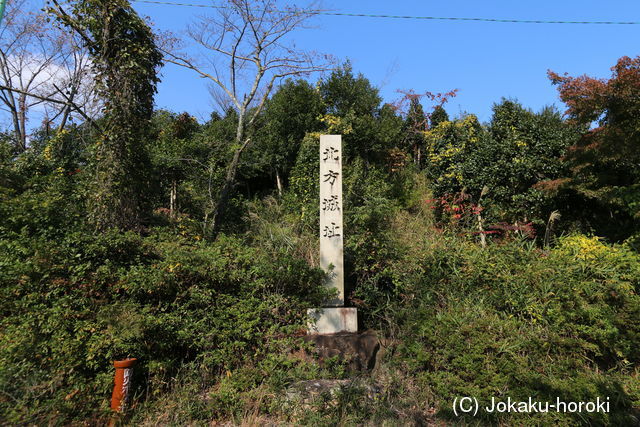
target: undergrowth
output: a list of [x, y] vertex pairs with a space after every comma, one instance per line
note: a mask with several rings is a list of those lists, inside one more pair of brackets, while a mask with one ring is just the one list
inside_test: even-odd
[[[253, 200], [245, 206], [246, 233], [206, 242], [187, 229], [159, 227], [144, 235], [114, 232], [94, 237], [81, 231], [53, 239], [35, 235], [5, 233], [0, 241], [0, 411], [4, 424], [64, 424], [76, 422], [102, 423], [109, 419], [108, 403], [112, 384], [112, 360], [129, 356], [139, 358], [131, 410], [120, 422], [135, 425], [206, 425], [214, 421], [240, 424], [387, 425], [431, 423], [530, 425], [631, 425], [638, 420], [640, 401], [638, 370], [640, 359], [640, 255], [628, 246], [609, 244], [593, 236], [567, 233], [546, 249], [514, 233], [490, 239], [486, 248], [479, 245], [477, 233], [434, 220], [427, 182], [417, 179], [400, 202], [390, 200], [388, 187], [352, 192], [353, 215], [348, 219], [345, 245], [350, 303], [358, 307], [364, 327], [377, 330], [383, 344], [382, 356], [373, 373], [354, 375], [335, 359], [322, 363], [309, 356], [300, 337], [305, 327], [305, 309], [319, 304], [326, 297], [317, 265], [316, 228], [300, 215], [290, 197]], [[458, 418], [451, 409], [455, 397], [472, 396], [487, 406], [493, 396], [498, 400], [585, 401], [610, 398], [610, 413], [477, 414]], [[353, 385], [302, 407], [292, 409], [286, 392], [297, 381], [317, 379], [354, 379]], [[370, 385], [380, 390], [371, 396]]]

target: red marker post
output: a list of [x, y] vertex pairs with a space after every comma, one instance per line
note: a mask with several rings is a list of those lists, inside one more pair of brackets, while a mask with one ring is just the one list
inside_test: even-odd
[[111, 402], [111, 409], [117, 412], [125, 412], [128, 403], [133, 371], [133, 367], [138, 359], [134, 358], [128, 358], [123, 360], [114, 361], [114, 365], [116, 369], [114, 387]]

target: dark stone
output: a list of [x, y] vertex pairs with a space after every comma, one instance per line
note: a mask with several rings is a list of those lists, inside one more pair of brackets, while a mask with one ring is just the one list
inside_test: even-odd
[[374, 331], [366, 331], [362, 333], [313, 334], [305, 336], [304, 339], [315, 344], [315, 350], [319, 355], [321, 360], [332, 357], [338, 356], [347, 363], [348, 370], [353, 371], [361, 371], [372, 370], [375, 366], [376, 356], [380, 348], [380, 342]]
[[362, 396], [374, 402], [382, 393], [382, 389], [378, 384], [374, 383], [365, 382], [360, 379], [320, 379], [312, 380], [300, 381], [291, 385], [286, 392], [286, 401], [309, 405], [323, 395], [327, 397], [335, 403], [338, 393], [354, 390], [361, 392]]

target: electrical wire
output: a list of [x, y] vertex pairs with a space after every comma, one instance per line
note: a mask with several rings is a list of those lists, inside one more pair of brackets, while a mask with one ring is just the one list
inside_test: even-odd
[[[509, 19], [483, 18], [422, 16], [400, 15], [368, 14], [324, 11], [310, 11], [310, 13], [327, 16], [355, 17], [374, 18], [397, 19], [428, 20], [453, 21], [466, 21], [479, 22], [502, 23], [539, 24], [575, 24], [598, 25], [640, 25], [640, 21], [574, 21], [552, 20], [531, 20]], [[224, 6], [184, 3], [148, 0], [132, 0], [133, 2], [151, 4], [191, 7], [222, 9], [228, 9], [228, 7]]]

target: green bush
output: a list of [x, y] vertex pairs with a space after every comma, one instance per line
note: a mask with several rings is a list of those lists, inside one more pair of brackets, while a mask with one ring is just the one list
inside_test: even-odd
[[566, 214], [574, 214], [566, 201], [544, 192], [535, 185], [542, 181], [558, 179], [568, 172], [561, 159], [568, 146], [575, 142], [578, 135], [576, 127], [564, 121], [560, 113], [551, 108], [544, 108], [538, 114], [526, 109], [516, 102], [503, 99], [501, 103], [494, 105], [491, 122], [483, 127], [473, 114], [457, 120], [442, 122], [426, 132], [427, 154], [426, 173], [432, 181], [435, 196], [439, 197], [464, 192], [477, 204], [485, 187], [489, 190], [483, 195], [484, 217], [491, 223], [502, 221], [533, 221], [541, 229], [552, 210], [561, 209]]
[[620, 425], [631, 422], [632, 408], [640, 405], [640, 389], [636, 378], [640, 354], [637, 344], [640, 332], [640, 256], [625, 246], [608, 245], [595, 238], [573, 235], [561, 238], [557, 247], [547, 252], [535, 248], [532, 244], [509, 239], [484, 249], [468, 240], [449, 234], [442, 234], [436, 239], [425, 235], [413, 248], [411, 265], [404, 258], [393, 265], [390, 272], [394, 279], [396, 301], [387, 307], [395, 316], [391, 322], [398, 327], [397, 338], [401, 340], [391, 364], [402, 368], [407, 376], [418, 378], [421, 387], [430, 391], [437, 401], [442, 416], [453, 417], [451, 406], [455, 397], [472, 396], [487, 404], [492, 396], [501, 399], [555, 401], [557, 396], [565, 401], [586, 401], [611, 397], [611, 413], [509, 415], [479, 414], [484, 421], [535, 425], [557, 423], [587, 423]]
[[86, 183], [85, 172], [77, 166], [46, 159], [34, 152], [26, 152], [11, 163], [0, 162], [0, 230], [0, 237], [10, 234], [36, 235], [57, 238], [74, 229], [80, 228], [85, 210], [84, 201], [86, 194], [84, 187]]
[[43, 423], [103, 416], [112, 386], [112, 361], [126, 357], [139, 358], [137, 383], [153, 394], [162, 390], [166, 382], [187, 362], [196, 363], [203, 378], [213, 378], [220, 373], [264, 358], [268, 353], [287, 351], [286, 338], [305, 326], [304, 309], [319, 304], [325, 295], [320, 285], [323, 273], [284, 253], [275, 257], [256, 248], [247, 247], [241, 239], [223, 236], [211, 245], [159, 232], [144, 238], [132, 233], [109, 232], [103, 235], [71, 234], [56, 242], [39, 239], [0, 240], [0, 391], [0, 410], [6, 423]]

